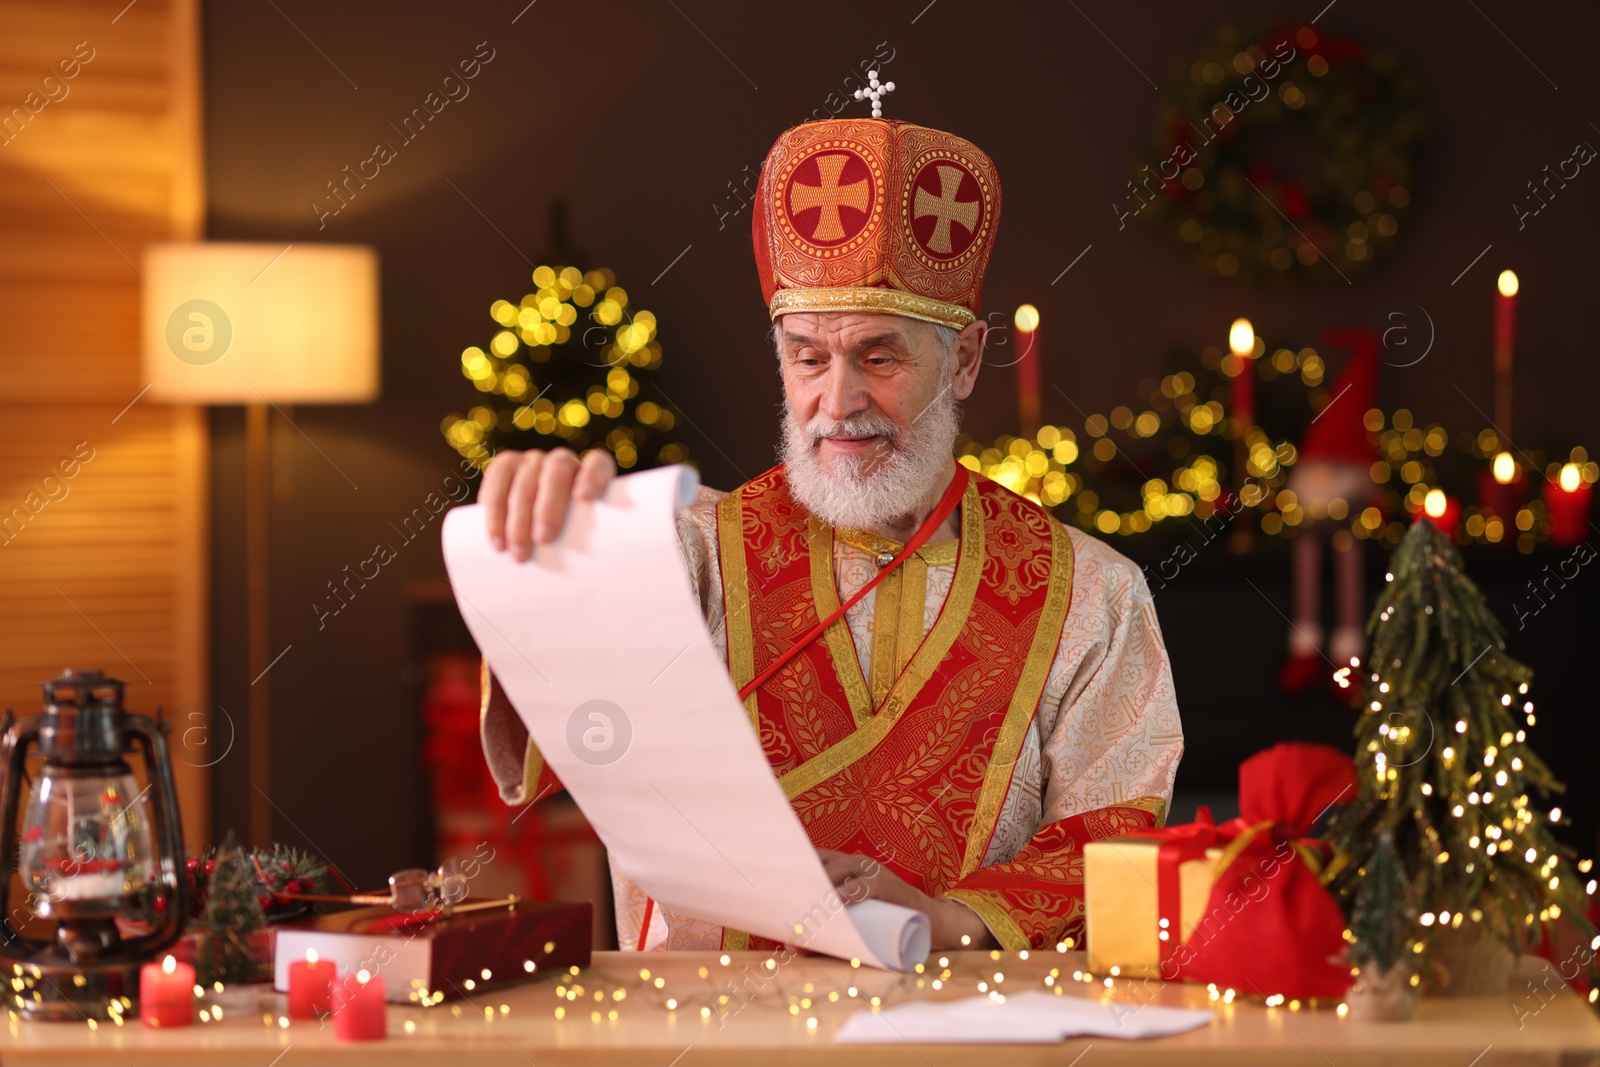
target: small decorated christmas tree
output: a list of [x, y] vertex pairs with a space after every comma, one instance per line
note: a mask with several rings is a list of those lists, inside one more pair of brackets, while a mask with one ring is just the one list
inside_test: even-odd
[[1412, 948], [1417, 918], [1411, 899], [1410, 887], [1391, 832], [1381, 832], [1366, 866], [1366, 874], [1355, 893], [1347, 936], [1351, 943], [1347, 958], [1357, 971], [1355, 982], [1347, 998], [1354, 1018], [1372, 1020], [1405, 1020], [1414, 1013], [1419, 979], [1412, 970], [1413, 958]]
[[1324, 876], [1352, 914], [1353, 956], [1379, 960], [1392, 956], [1398, 932], [1372, 910], [1382, 906], [1367, 888], [1365, 902], [1353, 909], [1368, 881], [1389, 880], [1385, 840], [1391, 840], [1416, 907], [1415, 949], [1424, 956], [1437, 945], [1441, 932], [1473, 924], [1519, 953], [1535, 942], [1537, 923], [1547, 926], [1562, 915], [1582, 916], [1588, 893], [1567, 849], [1557, 843], [1550, 828], [1560, 821], [1560, 808], [1544, 810], [1543, 800], [1563, 788], [1527, 743], [1537, 718], [1529, 694], [1530, 669], [1506, 654], [1502, 627], [1463, 568], [1457, 549], [1430, 521], [1414, 524], [1392, 556], [1392, 570], [1367, 627], [1373, 643], [1369, 665], [1340, 671], [1342, 683], [1358, 683], [1362, 696], [1356, 734], [1360, 795], [1335, 818], [1327, 839], [1336, 853]]
[[1367, 873], [1355, 895], [1351, 912], [1350, 929], [1353, 944], [1349, 955], [1351, 963], [1359, 968], [1385, 972], [1408, 959], [1415, 929], [1416, 914], [1410, 899], [1410, 887], [1391, 832], [1380, 833], [1367, 865]]
[[247, 981], [256, 978], [260, 953], [256, 942], [265, 927], [265, 917], [259, 896], [256, 873], [246, 850], [237, 844], [230, 830], [219, 849], [209, 881], [209, 895], [199, 924], [207, 935], [197, 954], [197, 976], [201, 984]]

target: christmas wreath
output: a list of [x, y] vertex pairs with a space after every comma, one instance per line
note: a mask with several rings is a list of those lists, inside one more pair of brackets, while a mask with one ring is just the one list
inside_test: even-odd
[[1360, 43], [1330, 36], [1310, 26], [1276, 29], [1251, 42], [1229, 27], [1218, 33], [1218, 47], [1181, 71], [1161, 116], [1157, 148], [1161, 162], [1142, 165], [1129, 183], [1126, 201], [1113, 206], [1124, 227], [1128, 216], [1139, 215], [1179, 238], [1201, 268], [1223, 276], [1280, 277], [1319, 275], [1346, 279], [1374, 263], [1395, 241], [1413, 192], [1415, 150], [1425, 130], [1425, 118], [1415, 103], [1415, 82], [1392, 55], [1369, 53]]

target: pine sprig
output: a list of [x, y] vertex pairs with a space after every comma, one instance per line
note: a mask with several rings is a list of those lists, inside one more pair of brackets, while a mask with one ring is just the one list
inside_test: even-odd
[[[327, 891], [328, 868], [319, 858], [309, 852], [274, 842], [270, 847], [245, 852], [246, 862], [254, 877], [257, 898], [269, 921], [301, 913], [303, 907], [279, 899], [281, 894], [322, 893]], [[230, 834], [222, 850], [212, 845], [188, 858], [186, 872], [190, 882], [191, 916], [197, 919], [204, 915], [222, 852], [229, 849]]]

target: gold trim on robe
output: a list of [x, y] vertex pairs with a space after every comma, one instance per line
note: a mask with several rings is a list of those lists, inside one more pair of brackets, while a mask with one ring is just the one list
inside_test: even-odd
[[[896, 678], [903, 675], [917, 649], [924, 638], [929, 564], [920, 550], [901, 566], [902, 575], [894, 669]], [[940, 547], [948, 545], [951, 551], [949, 562], [954, 562], [958, 542], [941, 542]]]
[[1051, 663], [1055, 658], [1071, 596], [1074, 561], [1069, 536], [1063, 526], [1052, 517], [1050, 523], [1052, 558], [1048, 591], [1018, 685], [994, 746], [969, 832], [960, 876], [965, 876], [982, 865], [1015, 773], [1015, 765], [1038, 708]]
[[[842, 614], [822, 635], [831, 655], [835, 670], [847, 696], [851, 713], [858, 727], [870, 719], [874, 703], [870, 697], [846, 618]], [[832, 528], [811, 517], [808, 522], [807, 542], [809, 547], [812, 598], [818, 623], [840, 609], [840, 602], [834, 576]]]
[[1030, 940], [1011, 916], [990, 898], [980, 893], [962, 889], [951, 889], [942, 895], [958, 901], [972, 908], [995, 936], [1004, 950], [1009, 951], [1027, 950], [1031, 947]]
[[1165, 826], [1168, 810], [1168, 806], [1165, 799], [1155, 796], [1144, 796], [1137, 798], [1117, 801], [1118, 806], [1142, 809], [1151, 813], [1155, 821], [1154, 825], [1158, 828]]
[[[728, 663], [735, 692], [742, 690], [755, 676], [752, 627], [749, 609], [749, 578], [742, 536], [742, 516], [744, 485], [726, 494], [717, 505], [717, 525], [724, 604], [724, 618]], [[757, 693], [751, 693], [743, 702], [753, 726], [758, 723]], [[726, 536], [724, 530], [738, 532], [739, 536]]]
[[[874, 595], [871, 658], [871, 704], [873, 709], [881, 706], [899, 673], [896, 669], [898, 647], [901, 642], [910, 640], [910, 636], [899, 633], [901, 595], [905, 569], [913, 562], [908, 559], [883, 579], [876, 588]], [[919, 617], [916, 637], [919, 642], [922, 635]]]
[[[965, 622], [978, 589], [985, 556], [983, 511], [976, 479], [972, 479], [963, 495], [961, 548], [952, 587], [937, 621], [887, 696], [882, 707], [852, 734], [778, 778], [789, 799], [839, 772], [873, 748], [891, 731], [914, 697], [943, 660]], [[850, 652], [856, 675], [861, 674], [852, 647]]]

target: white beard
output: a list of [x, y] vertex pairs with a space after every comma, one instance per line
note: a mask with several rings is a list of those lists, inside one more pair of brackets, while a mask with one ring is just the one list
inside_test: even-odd
[[[831, 526], [866, 530], [916, 516], [929, 498], [952, 455], [959, 426], [959, 405], [946, 385], [904, 433], [887, 416], [865, 413], [836, 421], [819, 416], [802, 427], [785, 399], [781, 452], [789, 488], [795, 499], [818, 519]], [[820, 460], [821, 438], [828, 436], [863, 436], [883, 435], [886, 448], [869, 455], [833, 454], [831, 474]]]

